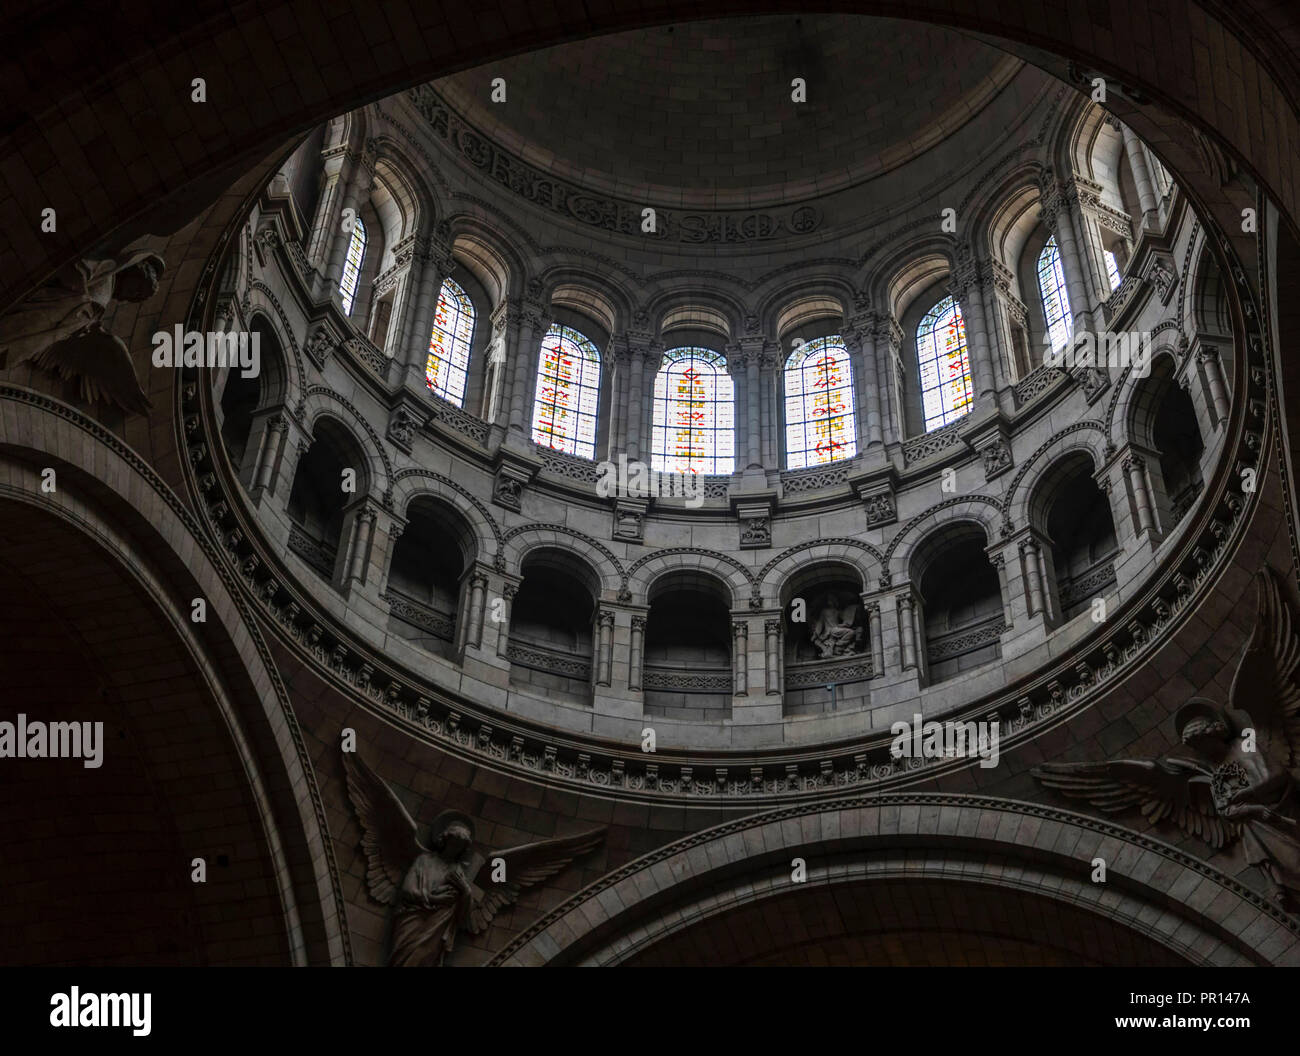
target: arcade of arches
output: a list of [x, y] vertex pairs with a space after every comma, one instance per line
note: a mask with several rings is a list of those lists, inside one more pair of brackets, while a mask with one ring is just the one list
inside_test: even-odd
[[[137, 122], [117, 108], [154, 82], [127, 36], [101, 88], [57, 63], [42, 130], [24, 124], [22, 89], [0, 105], [0, 209], [0, 523], [4, 528], [1, 667], [15, 691], [0, 721], [103, 722], [104, 762], [0, 758], [6, 832], [0, 962], [32, 964], [384, 964], [402, 944], [371, 862], [378, 780], [425, 833], [446, 810], [461, 812], [480, 852], [601, 832], [431, 960], [448, 964], [1145, 965], [1298, 963], [1300, 918], [1276, 893], [1290, 881], [1240, 839], [1214, 846], [1137, 806], [1108, 813], [1054, 766], [1158, 757], [1179, 748], [1190, 697], [1223, 703], [1255, 618], [1252, 577], [1271, 568], [1283, 606], [1298, 602], [1290, 386], [1300, 255], [1293, 140], [1300, 112], [1293, 15], [1246, 0], [1208, 61], [1257, 87], [1241, 93], [1190, 61], [1159, 75], [1097, 48], [1129, 22], [1117, 9], [1101, 34], [917, 9], [917, 22], [860, 14], [742, 13], [669, 3], [653, 24], [627, 13], [556, 23], [529, 7], [534, 47], [485, 29], [376, 66], [347, 17], [287, 39], [268, 19], [312, 19], [297, 0], [275, 0], [237, 29], [260, 50], [261, 86], [208, 77], [208, 114], [163, 103]], [[898, 755], [893, 730], [917, 720], [996, 729], [996, 757]], [[235, 338], [253, 361], [158, 364], [158, 333]], [[128, 179], [81, 187], [88, 124], [135, 153]], [[364, 52], [331, 83], [287, 87], [267, 70], [332, 69], [350, 48]], [[201, 1], [165, 31], [179, 50], [213, 16]], [[1104, 894], [1088, 878], [1097, 854], [1112, 862]], [[128, 399], [127, 358], [149, 406]], [[193, 858], [208, 861], [209, 883], [188, 882]], [[355, 734], [358, 765], [339, 752], [344, 730]], [[1196, 0], [1197, 17], [1218, 23], [1218, 3]]]

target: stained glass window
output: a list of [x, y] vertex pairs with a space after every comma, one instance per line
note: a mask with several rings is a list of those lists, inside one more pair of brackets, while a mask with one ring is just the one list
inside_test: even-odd
[[729, 474], [734, 470], [734, 408], [732, 380], [727, 372], [725, 358], [714, 351], [693, 346], [669, 350], [655, 379], [652, 438], [652, 469], [680, 473]]
[[1056, 350], [1066, 343], [1072, 335], [1073, 320], [1060, 253], [1054, 235], [1047, 240], [1038, 258], [1037, 269], [1039, 286], [1051, 348]]
[[450, 278], [442, 284], [435, 314], [426, 367], [426, 382], [434, 394], [459, 406], [463, 406], [475, 320], [475, 311], [470, 299], [461, 286]]
[[344, 314], [350, 316], [354, 302], [367, 244], [367, 235], [364, 223], [358, 216], [354, 222], [339, 288]]
[[925, 431], [929, 432], [961, 417], [969, 412], [972, 400], [972, 385], [964, 322], [960, 307], [954, 297], [948, 296], [933, 307], [918, 324], [916, 340]]
[[1121, 285], [1121, 278], [1115, 254], [1107, 249], [1104, 254], [1109, 284], [1112, 291], [1116, 290]]
[[789, 358], [784, 369], [784, 388], [787, 467], [793, 469], [820, 465], [857, 455], [851, 361], [840, 336], [829, 336], [800, 345]]
[[600, 357], [593, 343], [577, 330], [555, 323], [543, 339], [539, 362], [532, 431], [533, 440], [538, 444], [594, 460], [600, 377]]

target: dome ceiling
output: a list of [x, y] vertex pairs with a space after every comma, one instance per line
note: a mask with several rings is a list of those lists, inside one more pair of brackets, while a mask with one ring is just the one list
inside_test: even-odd
[[[890, 170], [926, 151], [975, 117], [1023, 65], [1019, 59], [947, 29], [866, 17], [806, 15], [703, 22], [617, 34], [534, 52], [446, 78], [433, 85], [450, 106], [501, 147], [531, 163], [592, 190], [658, 204], [725, 208], [770, 205], [803, 200], [841, 189]], [[507, 102], [490, 102], [491, 81], [498, 76], [507, 80]], [[799, 76], [807, 82], [807, 103], [791, 102], [791, 80]]]

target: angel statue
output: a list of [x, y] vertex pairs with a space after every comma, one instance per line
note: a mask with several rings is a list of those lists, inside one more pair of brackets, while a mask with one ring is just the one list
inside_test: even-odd
[[[501, 909], [514, 904], [522, 890], [558, 874], [574, 860], [602, 844], [606, 830], [602, 828], [571, 836], [541, 841], [485, 855], [474, 849], [474, 826], [468, 815], [455, 811], [444, 811], [432, 823], [428, 847], [419, 841], [415, 822], [390, 787], [354, 753], [343, 753], [349, 796], [362, 828], [362, 845], [367, 861], [366, 881], [371, 898], [394, 907], [393, 938], [389, 966], [440, 966], [453, 948], [458, 929], [481, 935]], [[489, 857], [494, 861], [488, 876], [502, 875], [500, 882], [485, 878], [486, 889], [478, 885], [479, 875]]]
[[0, 318], [0, 351], [4, 367], [13, 367], [30, 360], [41, 369], [54, 371], [66, 379], [79, 379], [82, 398], [91, 403], [101, 399], [142, 415], [148, 413], [150, 403], [137, 378], [126, 343], [103, 327], [102, 320], [112, 301], [143, 302], [154, 295], [165, 263], [157, 254], [147, 251], [134, 251], [117, 260], [81, 260], [67, 266]]
[[1174, 716], [1181, 747], [1157, 759], [1135, 759], [1096, 763], [1044, 763], [1031, 771], [1042, 784], [1111, 814], [1137, 807], [1152, 822], [1171, 821], [1217, 850], [1240, 838], [1249, 863], [1259, 868], [1269, 882], [1271, 898], [1284, 909], [1300, 906], [1300, 817], [1296, 748], [1300, 745], [1300, 691], [1295, 676], [1300, 660], [1300, 644], [1274, 574], [1267, 566], [1257, 574], [1258, 602], [1256, 624], [1235, 671], [1226, 708], [1204, 698], [1191, 698]]

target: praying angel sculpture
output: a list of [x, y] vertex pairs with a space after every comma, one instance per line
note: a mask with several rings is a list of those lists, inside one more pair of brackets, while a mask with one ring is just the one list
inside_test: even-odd
[[1285, 909], [1300, 907], [1300, 797], [1297, 793], [1297, 749], [1300, 745], [1300, 689], [1295, 682], [1300, 652], [1290, 609], [1281, 595], [1274, 573], [1266, 567], [1257, 574], [1258, 603], [1256, 625], [1237, 666], [1226, 708], [1202, 697], [1189, 700], [1174, 716], [1182, 747], [1157, 759], [1135, 759], [1096, 763], [1044, 763], [1031, 772], [1045, 786], [1086, 801], [1107, 814], [1138, 808], [1152, 822], [1172, 822], [1217, 850], [1240, 838], [1249, 863], [1259, 868], [1269, 882], [1271, 898]]
[[[604, 828], [485, 854], [473, 849], [474, 830], [471, 818], [457, 811], [444, 811], [432, 823], [428, 847], [418, 840], [417, 825], [393, 791], [356, 753], [343, 753], [349, 796], [362, 828], [362, 844], [367, 863], [366, 882], [373, 900], [394, 907], [393, 937], [389, 966], [441, 966], [461, 929], [475, 935], [482, 933], [501, 909], [514, 904], [522, 890], [559, 873], [575, 859], [597, 848], [605, 838]], [[484, 877], [485, 888], [479, 886], [480, 874], [489, 857], [494, 861], [488, 876], [503, 872], [499, 883]]]

